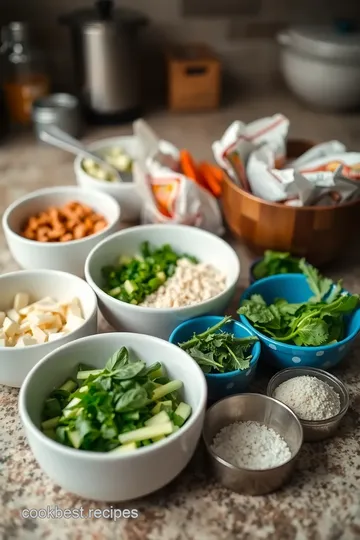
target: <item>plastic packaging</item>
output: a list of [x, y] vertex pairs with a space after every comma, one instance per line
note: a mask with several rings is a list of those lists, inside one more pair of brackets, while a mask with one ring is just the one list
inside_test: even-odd
[[135, 123], [134, 130], [139, 139], [141, 148], [140, 157], [133, 165], [133, 178], [143, 202], [142, 214], [141, 218], [143, 223], [175, 223], [191, 225], [210, 231], [220, 236], [224, 231], [220, 209], [216, 199], [206, 190], [179, 172], [179, 150], [168, 142], [159, 140], [145, 123]]

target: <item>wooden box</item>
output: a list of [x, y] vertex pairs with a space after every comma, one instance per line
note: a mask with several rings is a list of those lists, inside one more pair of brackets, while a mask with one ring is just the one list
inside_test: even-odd
[[218, 107], [220, 102], [221, 84], [221, 68], [220, 63], [213, 52], [208, 46], [200, 44], [193, 44], [176, 47], [169, 51], [167, 57], [168, 83], [168, 105], [171, 111], [194, 111], [199, 110], [214, 109]]

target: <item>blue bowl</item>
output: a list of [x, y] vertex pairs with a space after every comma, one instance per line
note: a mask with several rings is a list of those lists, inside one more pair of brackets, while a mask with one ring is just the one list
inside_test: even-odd
[[[209, 401], [215, 401], [221, 399], [226, 396], [243, 392], [247, 389], [255, 374], [257, 364], [260, 354], [261, 347], [259, 341], [254, 344], [251, 352], [252, 356], [248, 370], [238, 370], [226, 373], [210, 374], [205, 374], [208, 387], [208, 397]], [[203, 316], [183, 322], [175, 329], [170, 336], [169, 341], [175, 345], [186, 341], [192, 337], [194, 333], [200, 333], [205, 331], [210, 327], [221, 321], [224, 318], [220, 316]], [[256, 334], [237, 321], [231, 321], [223, 326], [221, 330], [232, 333], [237, 337], [244, 337], [253, 336]]]
[[[241, 314], [240, 318], [243, 324], [259, 337], [262, 343], [262, 356], [269, 362], [278, 368], [301, 367], [307, 366], [326, 370], [332, 368], [340, 362], [349, 351], [356, 336], [360, 330], [360, 309], [356, 309], [347, 319], [346, 330], [346, 337], [338, 343], [316, 347], [304, 347], [282, 343], [266, 336], [253, 327], [246, 317]], [[304, 302], [310, 298], [313, 294], [304, 275], [300, 274], [279, 274], [256, 281], [246, 289], [241, 298], [239, 303], [255, 294], [260, 294], [268, 304], [273, 302], [277, 298], [283, 298], [292, 303]]]

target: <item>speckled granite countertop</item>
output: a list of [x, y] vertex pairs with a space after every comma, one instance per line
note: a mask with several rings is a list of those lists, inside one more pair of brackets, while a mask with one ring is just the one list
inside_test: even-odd
[[[0, 386], [0, 533], [3, 540], [17, 539], [32, 540], [109, 540], [251, 540], [255, 539], [298, 540], [354, 540], [360, 538], [360, 344], [359, 340], [354, 351], [335, 373], [348, 385], [351, 401], [350, 408], [335, 438], [327, 442], [304, 445], [292, 482], [277, 493], [263, 497], [250, 497], [234, 494], [216, 484], [209, 476], [201, 444], [188, 468], [171, 484], [155, 494], [129, 504], [112, 506], [120, 509], [135, 508], [140, 516], [136, 519], [123, 518], [115, 522], [110, 519], [22, 519], [22, 509], [58, 508], [63, 510], [82, 507], [85, 513], [91, 508], [105, 509], [106, 505], [82, 500], [65, 492], [53, 483], [41, 472], [27, 445], [17, 412], [17, 390]], [[155, 129], [164, 137], [180, 145], [186, 133], [187, 145], [200, 157], [210, 157], [210, 143], [235, 118], [248, 120], [280, 111], [292, 118], [293, 133], [299, 136], [308, 136], [310, 124], [314, 139], [322, 140], [337, 138], [360, 149], [359, 119], [355, 117], [316, 116], [290, 101], [277, 101], [274, 97], [270, 104], [268, 99], [208, 115], [171, 117], [164, 114], [154, 115], [150, 120]], [[25, 193], [44, 186], [74, 183], [71, 156], [50, 148], [37, 145], [30, 135], [22, 135], [0, 148], [0, 198], [1, 212], [12, 201]], [[344, 285], [354, 292], [360, 292], [360, 251], [356, 245], [354, 251], [335, 267], [327, 269], [330, 275], [344, 278]], [[0, 269], [2, 273], [16, 269], [0, 234]], [[242, 268], [239, 290], [247, 285], [249, 256], [241, 246], [233, 243], [240, 256]], [[91, 139], [129, 131], [122, 128], [115, 130], [98, 130]], [[255, 389], [262, 390], [268, 376], [260, 371]]]

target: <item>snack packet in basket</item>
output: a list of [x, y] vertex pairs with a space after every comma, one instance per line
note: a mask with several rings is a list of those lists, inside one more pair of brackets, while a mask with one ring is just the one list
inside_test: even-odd
[[[296, 206], [337, 204], [345, 202], [359, 196], [360, 162], [360, 155], [355, 153], [344, 153], [324, 156], [330, 148], [335, 147], [340, 148], [341, 143], [334, 141], [326, 146], [326, 144], [315, 147], [299, 159], [292, 163], [292, 168], [279, 170], [275, 168], [275, 154], [269, 146], [265, 145], [251, 154], [248, 161], [247, 174], [250, 186], [253, 194], [266, 200], [276, 202], [283, 202], [287, 205]], [[323, 157], [316, 159], [310, 159], [317, 155], [322, 155]]]
[[218, 164], [224, 169], [237, 185], [241, 187], [247, 191], [251, 191], [246, 172], [247, 162], [250, 154], [258, 147], [266, 143], [272, 150], [275, 156], [276, 163], [276, 167], [280, 168], [285, 164], [286, 154], [286, 142], [289, 126], [289, 122], [287, 118], [279, 113], [271, 117], [260, 119], [247, 125], [243, 122], [237, 121], [230, 125], [224, 134], [220, 141], [214, 142], [212, 147], [215, 158]]
[[134, 164], [133, 172], [134, 181], [143, 200], [142, 223], [174, 223], [190, 225], [205, 229], [218, 235], [222, 235], [224, 231], [220, 209], [216, 200], [212, 195], [193, 181], [181, 174], [168, 168], [160, 168], [149, 161], [145, 164], [138, 162]]
[[334, 140], [316, 145], [303, 154], [295, 160], [291, 161], [288, 165], [297, 170], [302, 170], [300, 169], [315, 160], [326, 158], [332, 154], [336, 154], [345, 153], [346, 149], [345, 145], [338, 141]]

